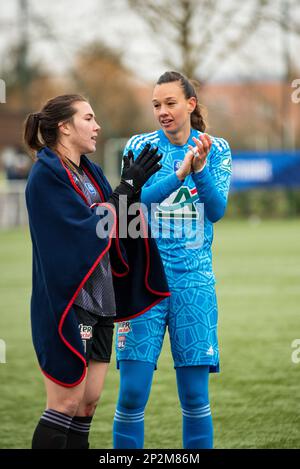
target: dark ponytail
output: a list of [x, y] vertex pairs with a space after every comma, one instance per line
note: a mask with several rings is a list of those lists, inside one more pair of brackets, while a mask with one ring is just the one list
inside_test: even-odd
[[195, 108], [191, 115], [191, 126], [195, 129], [204, 132], [206, 129], [206, 124], [203, 115], [202, 110], [203, 112], [203, 107], [199, 104], [197, 95], [194, 84], [186, 77], [180, 73], [175, 71], [168, 71], [161, 75], [157, 81], [157, 85], [161, 85], [161, 84], [179, 81], [184, 93], [185, 98], [188, 99], [192, 97], [196, 98], [197, 103]]
[[30, 113], [27, 117], [24, 124], [24, 140], [28, 148], [32, 150], [38, 151], [44, 146], [42, 142], [40, 141], [39, 136], [39, 129], [40, 113]]
[[47, 146], [54, 150], [58, 142], [59, 132], [58, 126], [59, 122], [66, 122], [71, 120], [76, 111], [74, 107], [74, 103], [87, 100], [80, 95], [74, 94], [69, 94], [65, 95], [61, 95], [49, 100], [42, 109], [41, 112], [28, 114], [24, 124], [24, 142], [29, 149], [34, 152], [38, 151], [45, 146]]

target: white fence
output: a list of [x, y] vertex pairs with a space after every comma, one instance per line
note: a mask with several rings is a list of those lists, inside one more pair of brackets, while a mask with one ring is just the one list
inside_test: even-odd
[[28, 222], [27, 212], [25, 200], [25, 191], [26, 181], [5, 181], [5, 185], [0, 185], [0, 229], [10, 228], [18, 226], [26, 225]]
[[120, 178], [122, 159], [123, 151], [128, 140], [128, 138], [111, 138], [106, 141], [104, 149], [104, 158], [103, 167], [104, 173], [110, 184], [114, 188], [118, 183], [119, 185]]

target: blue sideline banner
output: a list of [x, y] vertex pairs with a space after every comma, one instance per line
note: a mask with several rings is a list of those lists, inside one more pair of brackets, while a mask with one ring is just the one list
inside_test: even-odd
[[233, 169], [231, 183], [231, 191], [238, 191], [259, 188], [268, 188], [272, 189], [277, 187], [300, 188], [300, 151], [275, 150], [273, 151], [247, 151], [233, 152], [232, 156], [233, 164]]

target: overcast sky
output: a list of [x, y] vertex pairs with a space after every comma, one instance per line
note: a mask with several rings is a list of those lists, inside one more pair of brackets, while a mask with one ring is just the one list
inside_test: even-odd
[[[135, 13], [128, 8], [126, 0], [58, 0], [50, 2], [46, 0], [28, 0], [30, 25], [29, 35], [31, 46], [31, 52], [30, 57], [36, 61], [41, 61], [48, 69], [56, 72], [63, 73], [72, 65], [76, 52], [83, 46], [95, 40], [102, 40], [107, 44], [117, 48], [124, 52], [124, 61], [140, 78], [150, 81], [154, 80], [167, 68], [162, 62], [161, 49], [144, 23]], [[258, 78], [263, 77], [278, 77], [282, 72], [282, 37], [279, 28], [274, 24], [263, 28], [248, 41], [241, 49], [241, 54], [234, 53], [225, 61], [220, 64], [214, 64], [215, 72], [213, 76], [213, 80], [224, 80], [248, 77]], [[6, 62], [8, 49], [20, 39], [21, 30], [19, 16], [19, 0], [0, 0], [0, 68]], [[244, 2], [237, 2], [240, 6], [237, 18], [240, 25], [246, 23], [254, 0], [248, 0]], [[295, 61], [300, 49], [300, 39], [290, 36], [289, 41], [289, 52]], [[279, 11], [280, 5], [283, 0], [273, 0], [272, 7], [275, 13]], [[225, 9], [233, 0], [219, 0], [220, 7]], [[220, 37], [216, 45], [216, 52], [221, 45], [226, 37]], [[290, 13], [295, 17], [299, 17], [300, 6]], [[227, 34], [235, 34], [234, 28], [229, 28]], [[43, 26], [43, 22], [47, 23], [47, 33]], [[167, 30], [160, 33], [168, 34]], [[210, 61], [214, 61], [213, 54]], [[216, 29], [215, 35], [219, 34]]]

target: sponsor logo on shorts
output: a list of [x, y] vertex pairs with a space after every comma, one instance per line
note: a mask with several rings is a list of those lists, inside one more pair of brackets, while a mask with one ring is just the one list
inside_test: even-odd
[[118, 336], [118, 349], [120, 350], [124, 350], [125, 348], [126, 336]]
[[83, 324], [79, 324], [80, 335], [81, 335], [82, 340], [88, 340], [92, 338], [93, 334], [92, 326], [85, 325]]
[[121, 322], [118, 328], [118, 333], [121, 334], [125, 334], [130, 332], [131, 330], [131, 325], [129, 321], [125, 321], [127, 322]]

